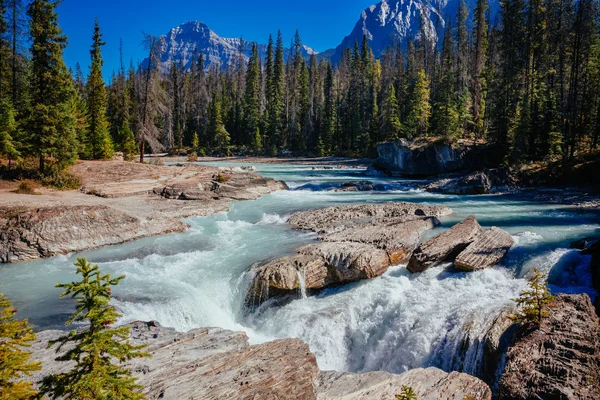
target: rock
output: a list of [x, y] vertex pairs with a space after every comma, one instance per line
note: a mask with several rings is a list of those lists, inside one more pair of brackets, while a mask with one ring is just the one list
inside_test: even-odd
[[[597, 293], [600, 293], [600, 240], [592, 244], [585, 250], [582, 252], [585, 254], [591, 254], [592, 258], [591, 257], [590, 267], [592, 275], [592, 283]], [[595, 300], [594, 304], [595, 303], [598, 315], [600, 316], [600, 295], [598, 295]]]
[[247, 303], [252, 305], [257, 304], [269, 298], [300, 289], [303, 280], [307, 290], [317, 290], [332, 286], [380, 276], [391, 266], [406, 263], [419, 242], [424, 232], [440, 224], [437, 216], [450, 215], [453, 211], [446, 207], [427, 206], [409, 203], [386, 203], [355, 206], [338, 206], [301, 212], [292, 215], [288, 221], [294, 228], [310, 230], [321, 233], [318, 238], [322, 243], [306, 245], [296, 250], [296, 254], [289, 257], [285, 257], [252, 267], [252, 280], [247, 296]]
[[367, 244], [353, 243], [327, 243], [322, 243], [306, 245], [299, 248], [294, 256], [281, 258], [259, 266], [255, 267], [253, 280], [247, 296], [248, 304], [257, 304], [267, 299], [289, 291], [295, 291], [301, 288], [301, 277], [305, 282], [305, 287], [309, 290], [318, 290], [329, 286], [369, 279], [379, 276], [385, 272], [391, 264], [390, 259], [386, 251]]
[[596, 242], [600, 241], [596, 238], [591, 238], [587, 237], [589, 238], [584, 238], [570, 243], [570, 248], [573, 249], [582, 250], [585, 254]]
[[147, 236], [173, 232], [183, 232], [187, 227], [186, 223], [176, 220], [165, 221], [164, 225], [148, 224], [138, 218], [110, 207], [100, 206], [56, 206], [33, 209], [24, 209], [17, 207], [8, 207], [0, 208], [0, 262], [8, 263], [25, 261], [97, 248], [104, 246], [122, 243]]
[[513, 343], [507, 353], [505, 368], [499, 387], [498, 399], [528, 399], [600, 399], [600, 322], [587, 295], [568, 295], [562, 294], [555, 297], [554, 303], [549, 309], [550, 315], [544, 319], [538, 329], [529, 324], [524, 325], [517, 331]]
[[377, 146], [378, 157], [373, 165], [375, 169], [382, 170], [393, 176], [429, 176], [466, 170], [481, 170], [487, 165], [493, 166], [499, 164], [498, 155], [490, 146], [464, 143], [460, 143], [456, 146], [439, 141], [427, 139], [416, 140], [412, 142], [405, 139], [401, 139], [393, 142], [383, 143]]
[[427, 191], [446, 194], [469, 195], [490, 194], [492, 190], [492, 185], [489, 177], [484, 172], [477, 172], [461, 178], [453, 179], [447, 179], [435, 182], [426, 186]]
[[[199, 328], [183, 334], [155, 323], [135, 322], [131, 334], [132, 344], [145, 344], [153, 357], [133, 360], [125, 364], [144, 387], [144, 393], [147, 399], [204, 399], [209, 400], [232, 399], [277, 399], [288, 398], [293, 393], [293, 398], [309, 400], [316, 399], [316, 383], [318, 369], [315, 356], [310, 352], [308, 345], [297, 339], [285, 339], [254, 346], [250, 346], [244, 333], [212, 328]], [[43, 361], [43, 370], [31, 378], [38, 382], [45, 374], [63, 372], [69, 364], [55, 362], [54, 350], [46, 350], [46, 343], [64, 333], [55, 331], [38, 332], [38, 338], [32, 349], [33, 353], [32, 359]]]
[[374, 191], [375, 187], [372, 181], [351, 181], [349, 182], [345, 182], [341, 184], [341, 188], [337, 189], [336, 192], [362, 191]]
[[450, 208], [443, 206], [430, 206], [412, 203], [400, 202], [390, 202], [379, 204], [344, 205], [306, 211], [293, 214], [289, 220], [290, 225], [296, 229], [309, 230], [320, 233], [325, 233], [343, 229], [345, 225], [358, 222], [367, 222], [377, 219], [381, 220], [387, 218], [405, 218], [406, 221], [420, 217], [431, 216], [439, 218], [450, 215], [454, 212]]
[[408, 263], [407, 269], [413, 273], [422, 272], [444, 261], [454, 258], [476, 239], [483, 231], [481, 227], [474, 216], [469, 216], [465, 220], [448, 230], [426, 241], [417, 248], [413, 253]]
[[492, 393], [489, 387], [479, 379], [463, 373], [455, 372], [448, 373], [436, 368], [419, 368], [397, 375], [386, 372], [371, 372], [363, 374], [356, 374], [344, 372], [324, 371], [319, 373], [317, 390], [319, 400], [393, 400], [395, 395], [400, 393], [402, 385], [412, 386], [419, 400], [448, 400], [453, 399], [462, 400], [468, 396], [473, 399], [492, 400]]
[[348, 226], [347, 228], [341, 231], [320, 236], [322, 240], [330, 242], [351, 242], [356, 243], [371, 244], [378, 248], [386, 251], [392, 265], [397, 265], [406, 263], [419, 243], [423, 233], [440, 225], [439, 220], [435, 217], [416, 217], [410, 221], [405, 218], [379, 219], [370, 222]]
[[480, 235], [463, 251], [455, 258], [454, 266], [459, 269], [466, 271], [471, 271], [483, 269], [494, 266], [501, 261], [508, 252], [514, 243], [512, 236], [498, 227], [493, 227]]
[[503, 365], [502, 363], [513, 336], [518, 326], [509, 317], [515, 314], [515, 310], [512, 306], [501, 312], [495, 319], [486, 332], [484, 338], [484, 345], [480, 371], [477, 375], [492, 387], [497, 387], [499, 376], [502, 371], [498, 371]]

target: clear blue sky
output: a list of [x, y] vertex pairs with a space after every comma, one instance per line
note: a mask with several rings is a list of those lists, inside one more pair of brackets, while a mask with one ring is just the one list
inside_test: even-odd
[[378, 2], [378, 0], [269, 0], [258, 1], [248, 0], [211, 1], [157, 0], [105, 0], [101, 1], [79, 0], [64, 0], [58, 9], [61, 27], [69, 38], [69, 44], [65, 52], [66, 64], [72, 68], [79, 61], [85, 74], [89, 71], [89, 53], [95, 16], [99, 18], [101, 29], [107, 44], [103, 49], [105, 64], [105, 77], [109, 77], [113, 70], [118, 69], [119, 55], [119, 39], [123, 39], [125, 61], [127, 66], [131, 58], [136, 62], [142, 61], [145, 53], [140, 45], [143, 31], [158, 36], [166, 33], [171, 28], [188, 21], [200, 20], [222, 37], [243, 37], [247, 40], [266, 43], [269, 34], [281, 29], [286, 45], [289, 43], [295, 30], [299, 29], [304, 44], [321, 51], [337, 46], [351, 31], [365, 8]]

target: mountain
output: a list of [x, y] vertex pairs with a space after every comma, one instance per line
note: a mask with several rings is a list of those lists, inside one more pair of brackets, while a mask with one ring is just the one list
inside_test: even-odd
[[[363, 35], [366, 35], [375, 56], [379, 57], [393, 43], [408, 37], [417, 37], [420, 33], [422, 19], [426, 25], [426, 34], [436, 43], [438, 39], [438, 32], [442, 33], [449, 20], [455, 21], [459, 5], [461, 0], [384, 0], [379, 3], [371, 6], [364, 10], [350, 35], [346, 36], [338, 47], [326, 51], [321, 54], [329, 54], [333, 62], [339, 61], [344, 51], [348, 48], [353, 48], [356, 41], [360, 45], [363, 39]], [[489, 0], [490, 6], [490, 16], [495, 16], [499, 9], [499, 0]], [[476, 0], [466, 0], [467, 7], [470, 13], [468, 20], [471, 24], [473, 10], [476, 5]]]
[[[240, 42], [240, 38], [223, 38], [218, 35], [202, 22], [196, 21], [192, 21], [171, 29], [167, 34], [162, 36], [163, 43], [160, 61], [163, 69], [167, 69], [171, 66], [173, 62], [177, 63], [182, 62], [185, 68], [190, 68], [195, 50], [199, 53], [203, 53], [206, 59], [205, 68], [214, 65], [225, 67], [233, 62], [236, 58]], [[252, 43], [243, 39], [244, 49], [244, 57], [247, 62], [252, 52]], [[258, 44], [259, 56], [264, 60], [266, 56], [267, 44]], [[302, 52], [306, 58], [318, 53], [307, 46], [303, 46]], [[286, 49], [286, 58], [289, 53], [289, 49]]]
[[[384, 0], [379, 3], [371, 6], [364, 10], [351, 33], [335, 48], [319, 53], [307, 46], [303, 46], [303, 53], [306, 59], [315, 53], [319, 58], [330, 59], [335, 63], [339, 61], [346, 48], [353, 48], [355, 42], [361, 43], [365, 34], [375, 56], [379, 58], [390, 45], [408, 37], [418, 37], [421, 29], [421, 19], [426, 25], [427, 35], [435, 42], [442, 33], [449, 20], [455, 21], [459, 5], [462, 0]], [[192, 21], [171, 29], [167, 34], [162, 36], [163, 42], [161, 62], [163, 68], [168, 69], [173, 62], [182, 62], [185, 68], [190, 67], [195, 49], [205, 55], [206, 61], [205, 67], [216, 65], [225, 67], [234, 61], [240, 42], [240, 38], [222, 38], [201, 22]], [[499, 9], [499, 0], [489, 0], [489, 19], [493, 22]], [[471, 24], [473, 11], [477, 0], [465, 0], [469, 11], [468, 23]], [[252, 50], [252, 43], [244, 40], [244, 57], [247, 62]], [[259, 44], [259, 54], [264, 61], [266, 55], [267, 45]], [[286, 48], [286, 61], [290, 53]]]

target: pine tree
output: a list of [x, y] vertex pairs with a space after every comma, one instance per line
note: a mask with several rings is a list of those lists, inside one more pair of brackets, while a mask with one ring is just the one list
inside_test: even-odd
[[246, 85], [244, 99], [244, 111], [246, 139], [245, 143], [252, 145], [255, 151], [260, 151], [262, 146], [262, 141], [260, 137], [260, 130], [259, 128], [261, 115], [260, 114], [260, 74], [258, 46], [255, 42], [252, 47], [252, 53], [247, 67], [246, 80]]
[[129, 327], [110, 328], [120, 317], [115, 308], [109, 304], [111, 297], [111, 287], [119, 284], [125, 277], [112, 278], [108, 275], [102, 275], [97, 265], [93, 266], [81, 257], [76, 263], [77, 273], [81, 275], [81, 281], [56, 285], [65, 290], [60, 297], [69, 296], [77, 300], [76, 311], [66, 324], [89, 322], [88, 328], [78, 331], [74, 331], [50, 343], [49, 347], [58, 344], [57, 353], [65, 346], [73, 346], [55, 360], [63, 362], [76, 362], [74, 368], [68, 372], [48, 376], [44, 378], [40, 391], [42, 395], [47, 395], [54, 399], [62, 398], [71, 399], [145, 399], [140, 392], [142, 388], [131, 375], [129, 370], [120, 365], [115, 365], [113, 359], [123, 363], [134, 358], [150, 356], [141, 350], [145, 346], [132, 346], [128, 339], [130, 331]]
[[28, 14], [31, 18], [30, 31], [32, 39], [31, 56], [31, 108], [29, 112], [28, 130], [30, 134], [31, 152], [39, 157], [39, 169], [42, 174], [46, 172], [46, 158], [51, 156], [57, 161], [59, 170], [64, 168], [75, 161], [77, 154], [77, 147], [75, 126], [76, 122], [71, 107], [71, 101], [74, 91], [72, 79], [64, 63], [63, 52], [67, 40], [58, 25], [58, 16], [54, 9], [59, 5], [56, 1], [44, 0], [33, 0], [28, 9]]
[[96, 19], [94, 28], [93, 43], [92, 47], [90, 51], [91, 57], [91, 70], [86, 86], [89, 120], [88, 135], [90, 154], [93, 159], [107, 159], [112, 157], [114, 152], [112, 140], [109, 131], [109, 123], [106, 115], [107, 109], [107, 95], [104, 81], [102, 75], [102, 70], [103, 62], [101, 50], [105, 43], [102, 39], [98, 19]]
[[384, 123], [384, 140], [398, 140], [402, 127], [399, 116], [398, 103], [394, 84], [389, 86], [387, 93], [387, 95], [384, 101], [383, 113]]
[[6, 157], [9, 161], [9, 167], [11, 161], [19, 158], [20, 154], [15, 140], [18, 134], [18, 127], [15, 118], [15, 111], [11, 102], [7, 99], [0, 99], [0, 157]]
[[483, 75], [486, 62], [486, 57], [488, 45], [488, 24], [486, 14], [489, 6], [487, 0], [478, 0], [474, 12], [474, 27], [475, 45], [474, 56], [472, 96], [474, 132], [479, 137], [483, 137], [485, 132], [483, 115], [485, 114], [485, 99], [484, 95], [485, 85], [485, 80]]
[[531, 322], [539, 326], [543, 318], [548, 316], [549, 313], [547, 307], [552, 304], [553, 298], [547, 287], [546, 277], [539, 269], [534, 269], [533, 274], [528, 279], [528, 289], [521, 292], [519, 298], [513, 300], [520, 309], [515, 315], [510, 318], [514, 321], [522, 323], [527, 322]]
[[410, 108], [406, 123], [404, 127], [404, 134], [407, 138], [411, 138], [426, 135], [429, 129], [429, 120], [431, 115], [430, 92], [430, 83], [428, 77], [423, 69], [419, 69], [417, 73], [417, 79], [412, 91], [410, 101]]
[[217, 99], [213, 99], [209, 115], [209, 120], [208, 135], [213, 138], [215, 145], [220, 148], [227, 148], [230, 143], [230, 136], [225, 127], [223, 123], [221, 111], [221, 102]]
[[26, 320], [18, 320], [14, 317], [17, 311], [12, 306], [9, 300], [0, 292], [0, 399], [13, 400], [26, 400], [34, 398], [37, 392], [31, 383], [22, 380], [23, 378], [31, 376], [34, 372], [41, 369], [40, 363], [29, 362], [30, 354], [26, 350], [36, 338], [36, 336]]
[[10, 65], [10, 46], [8, 40], [6, 39], [8, 31], [8, 24], [5, 17], [7, 11], [6, 4], [6, 0], [0, 0], [0, 96], [10, 91], [9, 77]]
[[404, 385], [403, 386], [402, 384], [401, 393], [394, 396], [398, 400], [417, 400], [417, 396], [412, 387]]

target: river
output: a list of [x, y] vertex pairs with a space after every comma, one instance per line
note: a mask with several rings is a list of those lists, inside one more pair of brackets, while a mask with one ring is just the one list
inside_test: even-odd
[[[476, 374], [481, 349], [475, 344], [460, 352], [467, 331], [476, 336], [526, 285], [525, 277], [535, 267], [547, 272], [552, 292], [588, 293], [594, 296], [589, 269], [590, 258], [568, 248], [571, 241], [600, 233], [600, 215], [594, 211], [537, 202], [518, 195], [459, 196], [432, 194], [415, 189], [415, 182], [396, 178], [364, 177], [359, 169], [324, 169], [301, 165], [277, 165], [257, 164], [257, 173], [286, 181], [292, 190], [273, 193], [257, 200], [233, 203], [230, 212], [186, 220], [192, 227], [186, 232], [141, 240], [118, 246], [27, 263], [0, 266], [0, 289], [13, 300], [21, 318], [28, 317], [36, 329], [61, 328], [73, 308], [72, 300], [59, 299], [60, 290], [53, 285], [75, 280], [73, 264], [77, 257], [85, 257], [112, 275], [124, 274], [128, 277], [114, 290], [114, 303], [123, 313], [122, 323], [137, 320], [157, 320], [163, 325], [186, 331], [196, 327], [213, 326], [247, 332], [252, 344], [289, 336], [306, 341], [317, 357], [320, 368], [359, 372], [382, 370], [398, 373], [417, 367], [436, 366], [446, 370], [458, 369]], [[285, 223], [290, 213], [316, 207], [386, 201], [406, 201], [450, 206], [457, 214], [442, 220], [442, 226], [427, 234], [431, 237], [473, 213], [484, 228], [498, 225], [514, 236], [516, 244], [502, 264], [492, 269], [470, 273], [459, 273], [445, 265], [412, 276], [403, 266], [395, 266], [379, 278], [325, 290], [316, 295], [305, 297], [300, 293], [290, 302], [272, 300], [255, 309], [245, 307], [245, 291], [249, 282], [248, 267], [256, 262], [290, 254], [297, 245], [317, 240], [313, 234], [291, 230]], [[368, 179], [378, 184], [378, 191], [339, 193], [327, 190], [339, 186], [342, 181]]]

